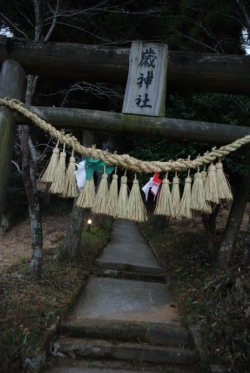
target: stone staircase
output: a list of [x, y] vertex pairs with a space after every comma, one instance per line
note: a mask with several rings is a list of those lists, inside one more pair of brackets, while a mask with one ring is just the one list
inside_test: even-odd
[[160, 267], [150, 249], [145, 243], [136, 224], [126, 221], [115, 221], [112, 239], [96, 262], [96, 266], [84, 290], [71, 313], [61, 325], [61, 335], [53, 344], [54, 355], [65, 356], [64, 361], [46, 371], [71, 373], [90, 372], [133, 372], [137, 371], [152, 372], [191, 372], [195, 373], [201, 372], [197, 364], [199, 359], [187, 329], [181, 323], [177, 306], [169, 291], [164, 270]]

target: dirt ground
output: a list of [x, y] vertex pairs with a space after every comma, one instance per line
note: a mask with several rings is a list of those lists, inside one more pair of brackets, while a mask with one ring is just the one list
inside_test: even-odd
[[[30, 220], [26, 219], [16, 225], [10, 230], [6, 233], [0, 232], [0, 269], [8, 266], [20, 258], [30, 258], [31, 254], [31, 243], [30, 224]], [[50, 216], [48, 215], [42, 219], [43, 233], [43, 244], [44, 250], [55, 248], [58, 244], [58, 242], [64, 239], [69, 219], [69, 214], [58, 216]]]
[[[29, 218], [19, 223], [6, 233], [0, 232], [0, 270], [7, 266], [8, 266], [20, 258], [30, 258], [31, 254], [31, 246], [30, 223]], [[42, 218], [43, 232], [43, 239], [44, 251], [56, 247], [60, 241], [64, 239], [69, 219], [69, 214], [65, 214], [67, 215], [53, 216], [48, 215]], [[217, 219], [217, 227], [221, 229], [225, 227], [229, 212], [226, 208], [219, 212]], [[241, 228], [243, 231], [247, 229], [250, 207], [247, 206]], [[194, 228], [201, 223], [200, 219], [193, 219], [185, 222], [185, 227], [190, 227]]]

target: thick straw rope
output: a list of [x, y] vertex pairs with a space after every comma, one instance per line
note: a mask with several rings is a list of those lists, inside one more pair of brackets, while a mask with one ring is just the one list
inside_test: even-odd
[[24, 107], [23, 103], [15, 99], [4, 98], [6, 99], [0, 99], [0, 104], [11, 109], [19, 112], [34, 122], [34, 124], [38, 126], [61, 142], [74, 149], [74, 151], [86, 157], [103, 160], [107, 164], [141, 173], [155, 173], [172, 171], [179, 171], [187, 169], [196, 168], [199, 166], [210, 163], [216, 159], [227, 155], [231, 152], [235, 151], [242, 146], [250, 142], [250, 134], [228, 145], [220, 147], [219, 149], [213, 148], [211, 152], [208, 152], [203, 155], [198, 157], [194, 160], [189, 160], [179, 159], [175, 161], [162, 162], [156, 161], [142, 161], [127, 155], [119, 155], [115, 153], [111, 153], [98, 149], [83, 147], [77, 140], [77, 139], [69, 134], [65, 135], [61, 132], [57, 130], [51, 125]]

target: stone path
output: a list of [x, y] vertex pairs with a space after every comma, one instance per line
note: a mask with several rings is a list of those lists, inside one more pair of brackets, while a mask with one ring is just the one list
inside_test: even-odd
[[132, 222], [124, 220], [116, 220], [114, 224], [111, 240], [104, 250], [97, 261], [97, 265], [102, 268], [119, 270], [124, 269], [124, 270], [129, 269], [136, 272], [144, 272], [154, 274], [165, 274], [163, 269], [158, 264], [148, 245], [146, 245], [137, 225]]
[[[54, 352], [66, 358], [57, 365], [43, 371], [54, 373], [104, 373], [109, 372], [132, 373], [136, 371], [151, 372], [198, 372], [196, 365], [198, 357], [197, 353], [193, 348], [188, 331], [182, 326], [177, 306], [169, 290], [164, 270], [157, 262], [151, 250], [145, 242], [136, 224], [132, 222], [123, 220], [116, 220], [110, 242], [96, 261], [96, 267], [84, 290], [71, 313], [62, 325], [62, 334], [54, 344]], [[138, 369], [133, 369], [135, 362]]]

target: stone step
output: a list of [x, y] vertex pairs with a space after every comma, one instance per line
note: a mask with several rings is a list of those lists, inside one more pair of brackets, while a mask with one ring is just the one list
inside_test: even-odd
[[47, 366], [42, 369], [42, 373], [142, 373], [189, 373], [200, 373], [202, 372], [201, 368], [198, 364], [196, 365], [189, 366], [173, 364], [161, 364], [140, 362], [140, 363], [127, 361], [123, 360], [123, 361], [99, 359], [100, 360], [89, 358], [91, 359], [77, 359], [73, 354], [73, 358], [63, 357], [49, 358], [46, 365]]
[[155, 266], [151, 265], [152, 266], [148, 265], [148, 267], [146, 264], [142, 266], [141, 264], [124, 263], [112, 261], [108, 261], [103, 259], [99, 259], [95, 261], [95, 266], [102, 269], [129, 272], [133, 272], [145, 274], [150, 275], [157, 275], [166, 276], [166, 274], [164, 270], [160, 267], [156, 265]]
[[76, 319], [70, 322], [69, 321], [61, 323], [61, 332], [63, 335], [67, 335], [71, 337], [86, 338], [102, 339], [112, 340], [118, 342], [137, 342], [150, 343], [155, 345], [170, 346], [180, 346], [178, 347], [190, 346], [190, 341], [188, 333], [184, 327], [178, 326], [173, 326], [160, 323], [139, 322], [127, 321], [95, 319]]
[[138, 271], [134, 270], [135, 269], [131, 267], [127, 268], [126, 267], [119, 269], [101, 268], [99, 267], [95, 267], [91, 270], [91, 274], [95, 276], [104, 277], [116, 278], [125, 279], [129, 279], [143, 281], [147, 281], [163, 283], [167, 283], [167, 276], [165, 272], [156, 273], [148, 272], [143, 272], [142, 270]]
[[71, 312], [66, 319], [71, 322], [83, 319], [95, 319], [111, 321], [118, 321], [139, 322], [170, 325], [175, 326], [182, 326], [180, 319], [177, 305], [170, 292], [167, 284], [130, 280], [107, 278], [91, 277]]
[[55, 351], [71, 357], [73, 353], [78, 358], [110, 359], [117, 360], [123, 360], [154, 363], [161, 364], [167, 363], [185, 365], [194, 365], [198, 360], [198, 355], [196, 351], [188, 349], [173, 347], [167, 347], [151, 345], [143, 343], [114, 343], [105, 340], [72, 338], [64, 338], [60, 337], [53, 345]]
[[159, 274], [164, 275], [164, 270], [158, 263], [150, 248], [146, 243], [139, 230], [138, 226], [132, 222], [124, 220], [115, 220], [113, 228], [113, 232], [109, 242], [95, 263], [96, 267], [108, 270], [145, 273], [154, 275]]

